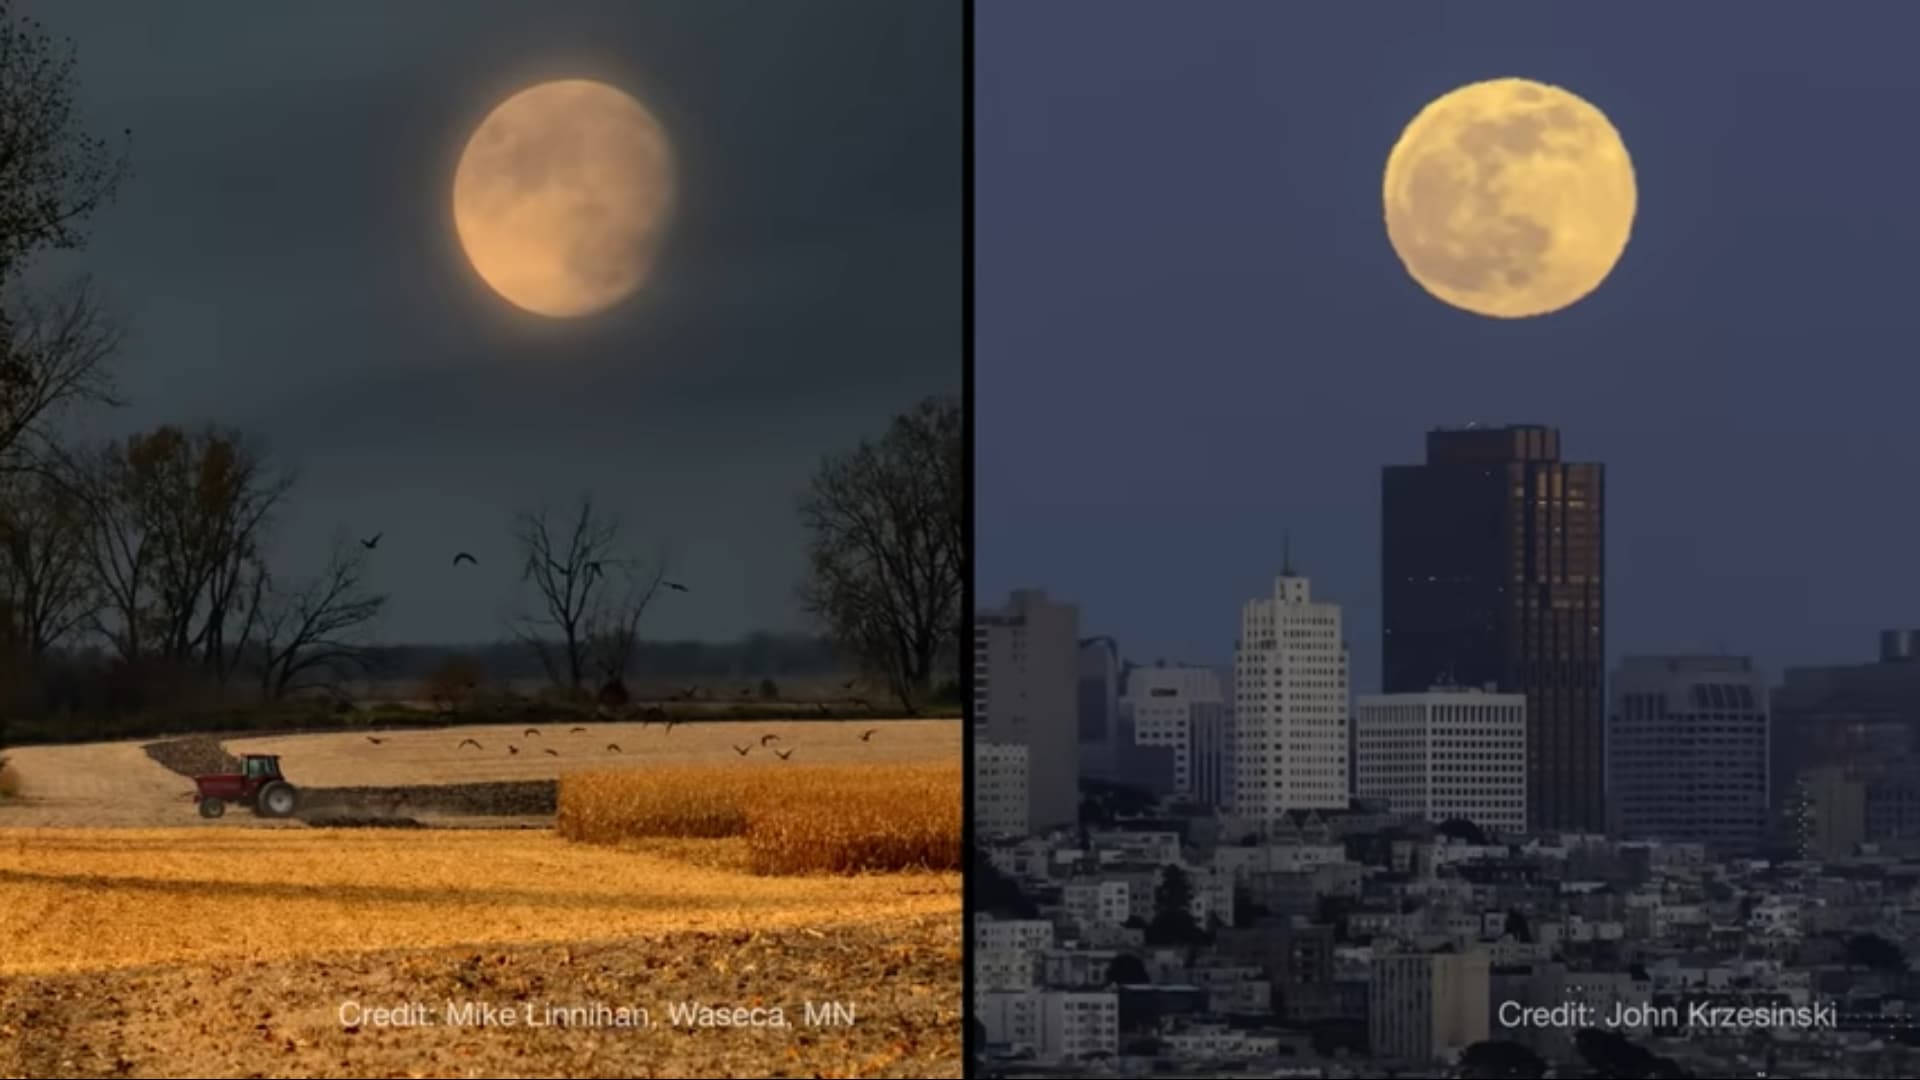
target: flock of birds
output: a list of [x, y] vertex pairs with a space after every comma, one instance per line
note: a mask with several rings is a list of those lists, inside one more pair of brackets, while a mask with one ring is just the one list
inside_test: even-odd
[[[656, 722], [663, 723], [666, 735], [684, 721], [674, 719], [657, 705], [640, 711], [640, 724], [643, 729]], [[782, 760], [791, 760], [794, 750], [770, 747], [771, 743], [781, 740], [778, 734], [768, 733], [759, 738], [757, 748], [768, 749]], [[485, 746], [474, 737], [462, 738], [455, 750], [471, 748], [485, 752]], [[691, 684], [676, 695], [676, 700], [694, 700], [701, 688]], [[739, 756], [746, 757], [757, 745], [751, 742], [744, 746], [736, 745], [730, 746]], [[543, 737], [539, 727], [528, 727], [523, 732], [523, 739]], [[858, 740], [868, 744], [880, 729], [871, 728], [862, 732]], [[383, 745], [388, 739], [370, 734], [363, 737], [374, 746]], [[815, 705], [821, 716], [831, 715], [831, 708], [823, 701]], [[570, 728], [569, 735], [587, 734], [589, 729], [582, 725]], [[520, 745], [507, 743], [509, 756], [517, 756], [521, 751]], [[606, 747], [607, 752], [624, 753], [619, 744], [609, 742]], [[542, 754], [559, 757], [561, 753], [551, 748], [542, 748]], [[842, 683], [842, 688], [850, 690], [858, 683], [857, 679]], [[380, 537], [376, 534], [371, 543], [363, 539], [362, 544], [377, 543]], [[855, 699], [855, 704], [865, 706], [865, 700]]]
[[[794, 750], [770, 746], [781, 738], [778, 734], [769, 733], [761, 736], [757, 744], [750, 742], [746, 746], [734, 745], [730, 747], [743, 758], [756, 748], [767, 749], [782, 760], [791, 760]], [[466, 737], [457, 744], [456, 751], [470, 747], [484, 752], [485, 746], [476, 738]], [[863, 744], [870, 742], [879, 729], [870, 727], [858, 737]], [[543, 737], [539, 727], [529, 727], [523, 731], [523, 738]], [[383, 745], [388, 739], [366, 734], [367, 741], [376, 746]], [[618, 753], [624, 752], [618, 743], [609, 743], [606, 748], [607, 752]], [[507, 749], [510, 755], [518, 755], [521, 751], [520, 745], [509, 743]], [[570, 729], [569, 734], [587, 734], [587, 727], [576, 726]], [[664, 728], [669, 734], [679, 722], [668, 718]], [[560, 757], [559, 752], [551, 748], [543, 748], [542, 752], [549, 756]], [[646, 727], [651, 721], [643, 718], [642, 727]]]

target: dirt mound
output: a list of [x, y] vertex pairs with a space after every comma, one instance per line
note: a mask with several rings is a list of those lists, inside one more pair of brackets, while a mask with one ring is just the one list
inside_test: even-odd
[[321, 828], [426, 828], [423, 823], [413, 818], [407, 817], [372, 815], [356, 815], [348, 813], [302, 815], [303, 822], [310, 827]]
[[331, 813], [392, 815], [401, 811], [505, 817], [551, 815], [556, 811], [557, 781], [545, 780], [381, 787], [347, 787], [306, 789], [301, 798], [309, 813]]
[[175, 772], [188, 777], [221, 773], [237, 773], [241, 767], [239, 759], [229, 753], [220, 739], [207, 735], [197, 735], [182, 738], [163, 740], [146, 744], [142, 748], [153, 760]]

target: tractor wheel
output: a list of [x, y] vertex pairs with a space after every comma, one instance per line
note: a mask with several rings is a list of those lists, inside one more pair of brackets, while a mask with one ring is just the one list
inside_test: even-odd
[[223, 800], [213, 797], [205, 797], [199, 801], [199, 813], [204, 818], [212, 819], [221, 817], [224, 813], [225, 805]]
[[288, 817], [293, 813], [296, 805], [296, 793], [292, 786], [282, 781], [274, 781], [261, 788], [257, 795], [256, 807], [260, 815], [270, 817]]

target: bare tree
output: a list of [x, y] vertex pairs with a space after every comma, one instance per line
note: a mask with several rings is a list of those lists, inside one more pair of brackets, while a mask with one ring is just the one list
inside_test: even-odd
[[[153, 656], [181, 665], [196, 661], [220, 675], [229, 671], [228, 628], [240, 613], [239, 600], [249, 567], [259, 563], [259, 544], [274, 512], [292, 485], [292, 476], [272, 469], [264, 454], [237, 433], [212, 427], [190, 434], [177, 427], [167, 426], [105, 446], [82, 470], [89, 528], [88, 554], [105, 600], [100, 628], [128, 661]], [[253, 585], [262, 586], [257, 569]]]
[[929, 399], [897, 418], [881, 438], [825, 460], [800, 504], [800, 518], [809, 535], [809, 573], [800, 590], [803, 603], [840, 645], [870, 673], [882, 677], [910, 713], [917, 713], [929, 700], [938, 669], [954, 660], [962, 627], [965, 562], [963, 412], [957, 399]]
[[57, 465], [61, 457], [49, 427], [65, 407], [81, 404], [120, 405], [106, 362], [122, 342], [123, 326], [106, 314], [89, 280], [83, 277], [41, 296], [13, 289], [6, 311], [0, 311], [0, 469], [7, 471], [33, 470], [58, 479]]
[[534, 585], [541, 614], [520, 616], [515, 625], [516, 634], [537, 653], [551, 681], [576, 693], [582, 689], [590, 658], [593, 625], [609, 571], [618, 568], [616, 553], [620, 530], [618, 521], [597, 512], [591, 496], [583, 496], [569, 521], [556, 525], [549, 510], [519, 514], [514, 525], [515, 541], [523, 556], [523, 580]]
[[598, 606], [590, 615], [590, 646], [603, 688], [616, 686], [624, 693], [626, 680], [640, 643], [640, 625], [647, 609], [665, 582], [668, 564], [666, 557], [661, 554], [646, 568], [637, 567], [630, 561], [623, 560], [620, 566], [621, 590], [616, 598]]
[[306, 690], [327, 688], [368, 667], [369, 653], [360, 635], [382, 612], [388, 597], [365, 590], [363, 552], [343, 541], [337, 541], [326, 567], [318, 576], [283, 593], [265, 575], [253, 578], [246, 626], [257, 628], [262, 695], [272, 701]]
[[22, 262], [40, 250], [77, 248], [84, 242], [81, 222], [110, 199], [130, 169], [124, 152], [113, 154], [106, 141], [83, 132], [76, 109], [75, 53], [71, 42], [54, 42], [35, 19], [15, 18], [6, 0], [0, 0], [0, 283], [11, 280]]
[[0, 594], [13, 620], [21, 647], [31, 657], [38, 659], [97, 614], [99, 599], [87, 557], [87, 525], [84, 505], [73, 488], [46, 476], [17, 475], [0, 487]]

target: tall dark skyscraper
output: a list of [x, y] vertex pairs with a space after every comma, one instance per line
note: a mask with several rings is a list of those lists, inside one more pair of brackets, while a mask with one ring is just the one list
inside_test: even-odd
[[1600, 831], [1604, 826], [1604, 466], [1560, 461], [1558, 430], [1534, 424], [1496, 428], [1441, 429], [1428, 432], [1426, 464], [1385, 468], [1382, 493], [1383, 692], [1411, 694], [1439, 685], [1493, 686], [1527, 696], [1528, 828]]

